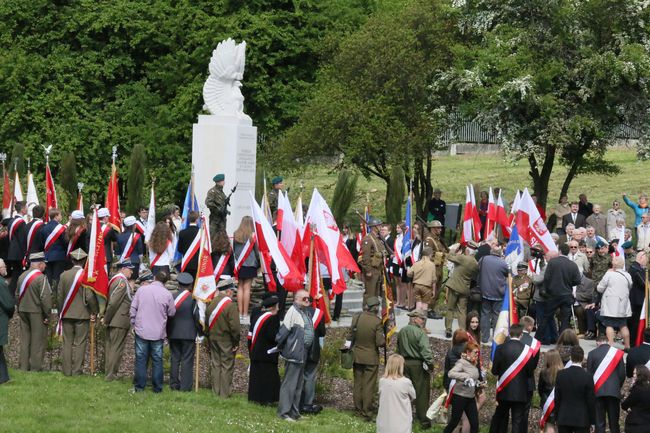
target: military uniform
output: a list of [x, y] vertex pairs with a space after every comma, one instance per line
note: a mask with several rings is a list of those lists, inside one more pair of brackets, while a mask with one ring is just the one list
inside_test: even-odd
[[[43, 322], [49, 319], [52, 307], [52, 292], [49, 283], [45, 274], [41, 273], [24, 289], [23, 297], [18, 299], [18, 311], [21, 321], [21, 344], [19, 360], [20, 369], [27, 371], [42, 371], [48, 334], [48, 326]], [[21, 287], [24, 281], [33, 269], [29, 269], [20, 275], [17, 281], [17, 291]]]
[[384, 244], [380, 238], [371, 232], [363, 238], [361, 247], [362, 253], [361, 263], [362, 267], [365, 290], [363, 298], [364, 305], [366, 304], [369, 297], [381, 297], [381, 289], [383, 282], [383, 277], [382, 275], [386, 250]]
[[129, 312], [133, 295], [130, 284], [125, 277], [118, 277], [113, 280], [109, 287], [109, 291], [108, 300], [104, 317], [104, 322], [106, 326], [106, 362], [105, 371], [107, 380], [111, 380], [115, 379], [119, 370], [122, 356], [127, 335], [130, 328], [130, 317]]
[[347, 339], [352, 342], [351, 347], [353, 351], [353, 375], [354, 379], [353, 398], [355, 409], [359, 414], [367, 418], [371, 418], [375, 412], [374, 401], [377, 390], [377, 383], [379, 360], [379, 347], [385, 346], [385, 338], [381, 319], [375, 313], [365, 311], [353, 317], [352, 326]]
[[424, 256], [407, 270], [407, 276], [412, 279], [414, 287], [414, 293], [417, 302], [428, 304], [432, 302], [435, 289], [438, 280], [437, 273], [438, 275], [437, 268], [428, 256]]
[[278, 205], [278, 189], [272, 188], [268, 193], [268, 197], [269, 207], [272, 214], [277, 211]]
[[226, 225], [228, 213], [227, 198], [223, 190], [223, 185], [217, 184], [208, 191], [205, 203], [210, 212], [210, 231], [211, 243], [214, 247], [215, 253], [222, 253], [228, 251], [220, 251], [224, 248], [217, 248], [224, 244], [223, 241], [224, 237], [227, 239]]
[[[64, 375], [82, 375], [82, 368], [86, 350], [91, 316], [98, 313], [98, 302], [94, 293], [88, 288], [80, 286], [62, 320], [63, 326], [62, 368]], [[72, 290], [75, 277], [82, 268], [74, 265], [70, 270], [63, 272], [60, 278], [58, 296], [58, 310], [62, 313], [64, 303], [68, 293]]]
[[609, 254], [601, 255], [597, 253], [592, 256], [590, 270], [591, 268], [591, 278], [594, 282], [597, 285], [611, 266], [611, 257]]
[[447, 311], [445, 319], [445, 324], [446, 334], [451, 333], [454, 314], [457, 316], [459, 327], [465, 327], [467, 310], [471, 281], [476, 279], [478, 272], [478, 264], [474, 256], [459, 254], [450, 254], [447, 259], [454, 264], [454, 268], [445, 285], [447, 289]]
[[532, 293], [532, 288], [533, 284], [531, 278], [525, 274], [523, 275], [517, 275], [512, 278], [512, 285], [515, 301], [519, 316], [522, 317], [529, 307]]
[[[209, 342], [211, 363], [210, 372], [213, 392], [218, 396], [223, 397], [229, 397], [231, 393], [231, 389], [235, 357], [235, 352], [239, 344], [240, 334], [240, 328], [239, 315], [237, 306], [234, 302], [230, 302], [222, 311], [211, 328], [208, 328], [207, 334]], [[223, 293], [219, 293], [206, 308], [205, 317], [206, 326], [209, 326], [211, 314], [222, 300], [228, 297]]]
[[429, 407], [429, 403], [431, 388], [431, 374], [433, 359], [429, 340], [425, 331], [421, 328], [413, 324], [409, 324], [399, 331], [397, 343], [397, 352], [405, 358], [404, 375], [410, 379], [415, 389], [416, 393], [415, 405], [416, 409], [416, 418], [423, 426], [430, 426], [430, 420], [426, 417], [426, 413]]

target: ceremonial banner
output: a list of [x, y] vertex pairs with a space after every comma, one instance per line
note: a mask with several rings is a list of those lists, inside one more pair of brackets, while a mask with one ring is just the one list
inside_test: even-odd
[[81, 284], [86, 286], [102, 297], [107, 298], [109, 285], [106, 267], [106, 255], [104, 245], [104, 236], [101, 227], [96, 208], [94, 208], [91, 226], [90, 241], [88, 251], [88, 255], [85, 267], [84, 279]]
[[47, 222], [49, 218], [49, 213], [50, 209], [54, 208], [58, 208], [56, 193], [54, 182], [50, 171], [49, 162], [46, 162], [45, 180], [46, 182], [46, 207], [45, 211], [44, 220]]

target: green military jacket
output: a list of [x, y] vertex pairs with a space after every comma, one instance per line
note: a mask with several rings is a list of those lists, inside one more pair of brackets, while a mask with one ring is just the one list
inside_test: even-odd
[[470, 285], [472, 280], [475, 279], [478, 273], [478, 264], [474, 257], [472, 256], [460, 254], [448, 254], [447, 259], [454, 264], [453, 272], [451, 274], [445, 285], [458, 294], [465, 296], [469, 296], [470, 292]]
[[[43, 318], [48, 318], [51, 312], [52, 306], [52, 292], [46, 276], [42, 274], [37, 277], [26, 288], [22, 300], [18, 299], [18, 311], [21, 313], [42, 313]], [[17, 291], [16, 295], [18, 298], [20, 288], [23, 282], [31, 270], [29, 269], [19, 276], [17, 283]]]
[[397, 352], [404, 357], [408, 359], [416, 359], [431, 365], [433, 361], [432, 353], [428, 337], [424, 330], [414, 325], [410, 324], [400, 330], [398, 334], [397, 347]]
[[353, 362], [357, 364], [368, 365], [379, 365], [379, 347], [385, 346], [385, 338], [381, 319], [376, 314], [369, 312], [363, 312], [358, 314], [354, 317], [352, 322], [353, 326], [350, 330], [348, 337], [349, 340], [353, 341], [352, 347], [353, 351]]
[[527, 275], [517, 275], [512, 278], [512, 288], [515, 295], [515, 300], [518, 305], [522, 307], [527, 307], [530, 301], [531, 297], [533, 284], [531, 278]]
[[449, 250], [442, 240], [436, 235], [435, 235], [429, 231], [425, 232], [424, 245], [426, 247], [430, 247], [434, 253], [432, 259], [435, 265], [440, 268], [445, 262], [448, 254]]
[[371, 232], [364, 236], [361, 243], [361, 250], [362, 254], [361, 258], [361, 262], [364, 272], [370, 272], [374, 270], [381, 270], [384, 265], [384, 258], [387, 252], [383, 241]]
[[208, 338], [213, 339], [220, 342], [224, 342], [230, 344], [234, 347], [239, 345], [240, 335], [240, 325], [238, 308], [234, 302], [230, 302], [221, 313], [211, 329], [209, 328], [210, 324], [210, 318], [213, 312], [221, 300], [227, 297], [224, 293], [219, 293], [210, 303], [207, 307], [205, 313], [205, 322]]
[[268, 195], [269, 207], [272, 213], [276, 211], [277, 211], [278, 203], [278, 190], [274, 188], [272, 188], [268, 193]]
[[227, 198], [223, 190], [223, 185], [216, 185], [210, 189], [207, 194], [205, 203], [209, 210], [210, 210], [210, 214], [213, 219], [216, 218], [223, 220], [227, 217], [227, 209], [226, 200]]
[[597, 285], [611, 266], [611, 256], [608, 254], [602, 256], [597, 253], [592, 256], [590, 270], [591, 268], [591, 278], [594, 282]]
[[104, 316], [104, 322], [106, 326], [125, 329], [130, 329], [130, 316], [129, 312], [133, 295], [131, 287], [125, 278], [116, 278], [109, 286], [108, 300]]
[[[72, 301], [69, 308], [65, 314], [64, 319], [82, 320], [89, 320], [91, 314], [96, 314], [98, 311], [98, 302], [95, 293], [91, 290], [85, 287], [81, 286]], [[72, 289], [75, 277], [78, 271], [82, 270], [80, 266], [75, 266], [61, 274], [58, 289], [58, 308], [60, 313], [63, 309], [63, 305], [68, 294]]]

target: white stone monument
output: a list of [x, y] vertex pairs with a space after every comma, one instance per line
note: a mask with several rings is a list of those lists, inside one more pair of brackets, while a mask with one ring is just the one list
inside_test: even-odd
[[204, 108], [212, 114], [199, 116], [198, 123], [193, 125], [192, 162], [194, 168], [195, 190], [200, 209], [209, 214], [205, 201], [208, 190], [214, 186], [213, 176], [218, 173], [225, 173], [224, 192], [227, 196], [237, 183], [237, 191], [231, 196], [230, 214], [227, 220], [227, 231], [230, 236], [238, 226], [243, 216], [250, 215], [249, 191], [255, 194], [257, 128], [252, 125], [252, 119], [243, 112], [244, 98], [240, 90], [245, 64], [245, 42], [237, 44], [232, 38], [219, 43], [213, 52], [209, 67], [209, 76], [204, 85], [203, 94], [205, 104]]

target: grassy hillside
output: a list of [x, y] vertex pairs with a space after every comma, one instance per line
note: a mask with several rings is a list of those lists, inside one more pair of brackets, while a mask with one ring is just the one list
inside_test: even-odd
[[[530, 188], [531, 184], [526, 161], [513, 164], [506, 162], [501, 154], [472, 154], [474, 155], [442, 156], [436, 157], [433, 167], [434, 186], [442, 189], [444, 199], [449, 203], [465, 203], [465, 185], [471, 183], [487, 190], [490, 186], [503, 188], [505, 200], [510, 201], [517, 189]], [[609, 151], [607, 159], [621, 167], [621, 174], [612, 176], [589, 174], [577, 177], [572, 183], [569, 193], [569, 200], [577, 200], [580, 193], [586, 193], [590, 202], [601, 204], [605, 212], [610, 208], [613, 198], [622, 200], [621, 193], [626, 191], [634, 201], [641, 191], [650, 192], [648, 177], [649, 164], [637, 160], [635, 150], [625, 149], [617, 149]], [[305, 188], [303, 200], [308, 203], [312, 188], [317, 187], [329, 202], [338, 176], [336, 170], [331, 167], [318, 166], [309, 166], [297, 173], [287, 175], [285, 183], [290, 189], [292, 201], [294, 202], [301, 180]], [[356, 207], [362, 212], [368, 194], [374, 215], [384, 216], [385, 183], [377, 178], [363, 179], [359, 179]], [[551, 212], [557, 202], [562, 183], [566, 174], [566, 168], [556, 165], [550, 184], [550, 191], [548, 207]], [[628, 215], [628, 225], [632, 225], [634, 221], [630, 207], [622, 205]]]
[[265, 407], [249, 403], [243, 395], [236, 395], [227, 400], [216, 398], [210, 390], [202, 389], [197, 393], [170, 392], [167, 386], [161, 394], [154, 394], [150, 391], [134, 394], [128, 392], [132, 385], [126, 380], [107, 383], [102, 377], [83, 376], [70, 378], [57, 372], [33, 373], [10, 371], [13, 382], [0, 386], [0, 431], [8, 433], [41, 432], [92, 432], [153, 432], [157, 433], [194, 432], [257, 432], [262, 433], [279, 432], [362, 433], [375, 431], [375, 424], [367, 423], [347, 412], [326, 409], [318, 417], [305, 417], [295, 424], [280, 420], [276, 415], [276, 407]]

